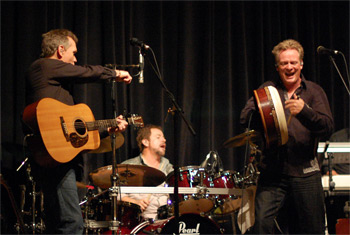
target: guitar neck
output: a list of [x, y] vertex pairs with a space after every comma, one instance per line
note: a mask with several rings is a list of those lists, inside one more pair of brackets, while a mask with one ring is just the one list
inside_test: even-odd
[[[97, 120], [90, 122], [86, 122], [86, 126], [88, 130], [88, 131], [97, 130], [101, 128], [106, 129], [110, 127], [117, 127], [118, 125], [118, 123], [116, 119], [107, 119], [105, 120]], [[142, 117], [134, 115], [132, 115], [132, 116], [125, 119], [128, 123], [128, 124], [133, 126], [137, 128], [145, 126], [144, 125]]]
[[91, 122], [86, 122], [86, 126], [88, 130], [89, 131], [101, 129], [101, 128], [106, 129], [110, 127], [117, 127], [118, 123], [116, 119], [109, 119], [105, 120], [98, 120]]

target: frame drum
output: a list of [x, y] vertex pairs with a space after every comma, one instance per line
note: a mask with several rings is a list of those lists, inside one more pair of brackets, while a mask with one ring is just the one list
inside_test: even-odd
[[254, 97], [259, 110], [264, 130], [264, 134], [266, 142], [266, 148], [277, 147], [285, 144], [288, 140], [288, 130], [284, 110], [279, 94], [276, 88], [272, 86], [269, 86], [254, 90]]

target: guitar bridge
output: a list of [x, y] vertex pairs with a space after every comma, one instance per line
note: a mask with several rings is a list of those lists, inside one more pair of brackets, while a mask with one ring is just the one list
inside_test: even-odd
[[67, 127], [65, 122], [62, 116], [60, 116], [61, 127], [64, 135], [65, 137], [67, 142], [71, 141], [70, 140]]

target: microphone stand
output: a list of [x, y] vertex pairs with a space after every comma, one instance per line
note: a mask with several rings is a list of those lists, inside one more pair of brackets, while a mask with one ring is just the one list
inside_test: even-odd
[[[337, 66], [333, 57], [331, 56], [329, 56], [330, 59], [337, 71], [347, 91], [349, 96], [350, 96], [350, 91], [347, 85], [346, 84], [344, 79]], [[347, 72], [348, 80], [350, 79], [349, 76], [349, 75]], [[339, 52], [339, 53], [343, 54], [340, 52]], [[346, 66], [346, 63], [345, 64]]]
[[[336, 64], [334, 59], [330, 54], [329, 58], [331, 62], [332, 62], [338, 73], [348, 93], [349, 97], [349, 104], [350, 102], [350, 89], [349, 91], [350, 83], [350, 78], [349, 71], [347, 65], [346, 59], [344, 55], [341, 51], [338, 51], [338, 52], [342, 57], [343, 58], [346, 71], [346, 75], [348, 80], [348, 87], [345, 82], [345, 81]], [[350, 106], [349, 108], [349, 129], [350, 127]]]
[[[109, 225], [109, 229], [112, 230], [112, 234], [116, 235], [117, 233], [118, 228], [120, 224], [120, 221], [117, 221], [117, 205], [118, 187], [119, 179], [116, 156], [116, 145], [115, 141], [116, 139], [116, 135], [114, 131], [111, 135], [110, 133], [111, 139], [111, 144], [113, 156], [112, 159], [112, 166], [111, 183], [112, 187], [109, 190], [109, 194], [112, 202], [111, 209], [112, 220], [111, 220]], [[114, 118], [118, 117], [117, 116], [116, 99], [116, 81], [112, 80], [111, 92], [112, 106], [114, 114]]]
[[[187, 126], [192, 135], [195, 136], [196, 134], [192, 126], [187, 120], [184, 115], [184, 113], [182, 109], [177, 102], [174, 96], [169, 90], [163, 80], [153, 51], [151, 47], [147, 48], [152, 52], [153, 57], [156, 64], [157, 70], [153, 67], [152, 63], [150, 63], [158, 79], [166, 93], [168, 97], [171, 101], [173, 104], [173, 111], [177, 111], [175, 112], [180, 116]], [[175, 131], [174, 132], [174, 138], [175, 154], [173, 167], [174, 169], [174, 200], [175, 198], [174, 207], [175, 220], [176, 228], [176, 234], [180, 233], [179, 232], [179, 208], [178, 187], [178, 178], [179, 174], [178, 157], [177, 159], [178, 153], [178, 149], [176, 148], [177, 144], [177, 140]], [[174, 117], [174, 130], [177, 130], [179, 128], [176, 128], [177, 123], [176, 121], [176, 117]], [[144, 47], [141, 47], [141, 52], [144, 56], [146, 55]], [[150, 62], [147, 56], [148, 61]]]

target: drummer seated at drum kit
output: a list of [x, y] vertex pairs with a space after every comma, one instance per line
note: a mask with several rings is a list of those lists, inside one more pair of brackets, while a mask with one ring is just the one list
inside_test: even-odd
[[[166, 148], [166, 141], [161, 127], [153, 124], [149, 124], [139, 130], [136, 138], [138, 146], [140, 150], [140, 154], [136, 157], [126, 160], [120, 164], [145, 165], [157, 169], [161, 171], [166, 175], [173, 171], [173, 166], [165, 156]], [[158, 208], [162, 206], [167, 204], [169, 194], [121, 194], [122, 201], [130, 202], [136, 204], [140, 206], [142, 211], [142, 217], [145, 219], [156, 219], [157, 213]], [[164, 187], [164, 183], [160, 185], [160, 187]]]

